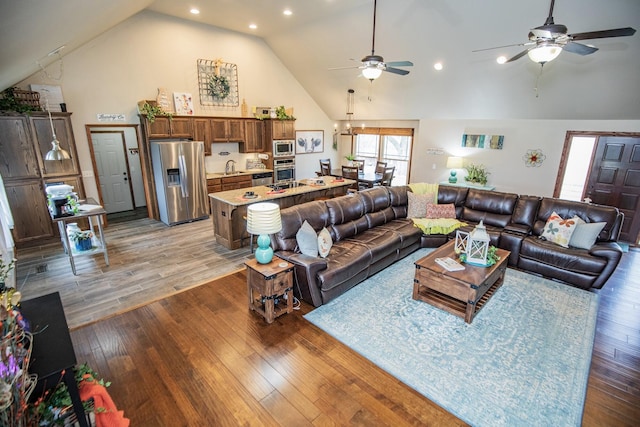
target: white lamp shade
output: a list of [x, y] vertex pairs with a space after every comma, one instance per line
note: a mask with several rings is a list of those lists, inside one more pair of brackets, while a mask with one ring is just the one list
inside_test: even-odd
[[367, 67], [362, 70], [362, 75], [366, 78], [370, 80], [378, 79], [377, 78], [381, 76], [382, 71], [383, 70], [377, 67]]
[[247, 209], [247, 231], [251, 234], [258, 235], [269, 234], [273, 234], [281, 231], [282, 227], [279, 205], [272, 203], [264, 202], [266, 203], [257, 203], [249, 205]]
[[448, 157], [446, 165], [446, 168], [451, 169], [459, 169], [463, 167], [463, 158], [461, 157]]
[[534, 48], [529, 50], [528, 55], [531, 60], [538, 63], [545, 63], [550, 61], [554, 59], [559, 56], [562, 50], [560, 46], [552, 44], [542, 44]]

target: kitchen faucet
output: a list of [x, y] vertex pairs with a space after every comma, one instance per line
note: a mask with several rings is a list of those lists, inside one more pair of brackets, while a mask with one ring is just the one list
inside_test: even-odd
[[226, 163], [225, 170], [225, 174], [231, 173], [235, 172], [235, 163], [237, 163], [233, 160], [228, 160]]

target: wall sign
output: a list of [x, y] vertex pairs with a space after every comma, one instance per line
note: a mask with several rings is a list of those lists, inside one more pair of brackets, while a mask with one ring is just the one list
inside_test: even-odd
[[125, 114], [115, 114], [99, 113], [98, 115], [97, 113], [97, 118], [98, 122], [124, 122], [125, 120]]

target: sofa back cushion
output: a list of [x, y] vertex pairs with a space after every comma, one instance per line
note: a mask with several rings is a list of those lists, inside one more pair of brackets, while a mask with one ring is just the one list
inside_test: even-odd
[[274, 235], [272, 235], [271, 242], [274, 250], [283, 250], [299, 252], [299, 250], [296, 239], [296, 234], [300, 229], [306, 219], [316, 233], [329, 224], [329, 213], [324, 201], [314, 201], [293, 206], [281, 210], [282, 230]]
[[342, 196], [324, 201], [326, 205], [329, 216], [329, 226], [327, 227], [332, 237], [334, 242], [339, 241], [357, 234], [368, 229], [369, 227], [365, 214], [365, 204], [363, 198], [360, 194]]
[[533, 227], [540, 204], [541, 198], [537, 196], [520, 195], [518, 199], [515, 209], [513, 213], [511, 223], [527, 226], [530, 230]]
[[555, 212], [561, 217], [565, 219], [577, 216], [587, 223], [606, 222], [606, 224], [599, 235], [597, 241], [615, 241], [618, 237], [622, 220], [622, 216], [616, 207], [552, 198], [543, 198], [540, 203], [540, 207], [538, 211], [536, 220], [533, 229], [533, 235], [540, 236], [549, 217]]
[[454, 204], [456, 212], [456, 217], [461, 218], [462, 213], [464, 205], [469, 189], [466, 187], [458, 187], [454, 186], [440, 185], [438, 188], [438, 193], [437, 204]]
[[395, 213], [392, 208], [391, 205], [389, 193], [386, 186], [380, 186], [358, 192], [363, 201], [365, 212], [365, 217], [367, 220], [369, 228], [384, 224], [389, 221], [395, 219]]
[[510, 222], [518, 199], [518, 195], [514, 193], [507, 193], [475, 189], [469, 189], [464, 205], [462, 216], [462, 220], [479, 223], [482, 220], [484, 224], [503, 228]]
[[390, 202], [390, 206], [393, 211], [394, 215], [396, 219], [403, 218], [407, 218], [408, 201], [408, 197], [407, 193], [410, 191], [409, 186], [393, 186], [391, 187], [386, 187], [389, 195]]

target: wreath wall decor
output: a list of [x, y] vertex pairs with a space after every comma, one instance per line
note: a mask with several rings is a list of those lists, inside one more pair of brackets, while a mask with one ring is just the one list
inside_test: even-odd
[[539, 167], [543, 162], [546, 158], [541, 149], [529, 149], [523, 157], [524, 162], [527, 167]]
[[198, 59], [197, 64], [200, 100], [200, 104], [204, 106], [230, 106], [235, 107], [239, 106], [237, 67], [235, 64], [226, 63], [219, 59], [214, 60]]

